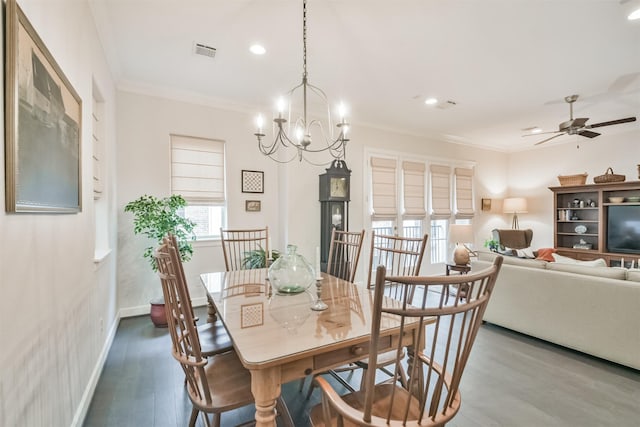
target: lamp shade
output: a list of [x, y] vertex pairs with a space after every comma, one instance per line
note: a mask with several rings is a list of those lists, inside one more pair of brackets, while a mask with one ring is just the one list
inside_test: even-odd
[[505, 198], [503, 202], [503, 213], [527, 213], [527, 202], [525, 198]]
[[449, 241], [453, 243], [473, 243], [474, 239], [472, 225], [468, 224], [451, 224], [449, 228]]

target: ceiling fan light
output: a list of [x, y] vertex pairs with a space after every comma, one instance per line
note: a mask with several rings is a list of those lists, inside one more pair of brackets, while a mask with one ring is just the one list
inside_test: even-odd
[[629, 20], [636, 20], [640, 19], [640, 8], [637, 8], [630, 13], [627, 18]]
[[255, 44], [251, 46], [250, 47], [250, 52], [256, 55], [262, 55], [266, 53], [266, 49], [261, 45], [259, 44]]
[[438, 103], [438, 99], [434, 97], [429, 97], [431, 98], [428, 98], [424, 101], [426, 105], [434, 105]]
[[537, 134], [542, 132], [542, 129], [538, 127], [533, 127], [535, 128], [531, 129], [531, 133], [533, 134]]

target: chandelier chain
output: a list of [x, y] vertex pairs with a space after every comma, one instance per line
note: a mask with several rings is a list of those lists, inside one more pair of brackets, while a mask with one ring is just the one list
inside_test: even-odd
[[304, 0], [303, 3], [303, 78], [305, 78], [306, 80], [307, 74], [307, 36], [306, 13], [306, 0]]

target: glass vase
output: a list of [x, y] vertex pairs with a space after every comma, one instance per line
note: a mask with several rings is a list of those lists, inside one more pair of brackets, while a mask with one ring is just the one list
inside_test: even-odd
[[311, 285], [315, 283], [315, 273], [310, 263], [301, 255], [297, 254], [297, 246], [293, 245], [288, 245], [285, 254], [280, 256], [270, 267], [268, 273], [268, 277], [272, 287], [278, 294], [294, 294], [302, 292], [308, 289]]

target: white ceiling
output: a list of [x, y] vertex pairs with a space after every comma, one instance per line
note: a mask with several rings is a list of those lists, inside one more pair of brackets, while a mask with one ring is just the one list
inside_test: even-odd
[[[439, 139], [508, 151], [529, 149], [544, 136], [521, 137], [524, 128], [538, 126], [547, 131], [556, 130], [559, 123], [569, 119], [569, 109], [562, 99], [568, 94], [580, 94], [573, 113], [577, 117], [590, 117], [588, 124], [640, 115], [640, 21], [627, 21], [620, 0], [308, 0], [308, 61], [309, 81], [323, 89], [333, 103], [342, 100], [349, 106], [349, 120], [354, 124], [371, 125]], [[190, 98], [221, 106], [251, 112], [269, 112], [276, 97], [302, 81], [302, 0], [90, 0], [104, 46], [119, 87]], [[640, 128], [639, 121], [599, 129], [603, 135], [592, 140], [574, 136], [562, 136], [548, 143], [596, 143], [606, 135]], [[194, 41], [217, 48], [214, 60], [193, 54]], [[448, 109], [425, 106], [422, 100], [429, 95], [457, 103]], [[258, 41], [268, 49], [264, 56], [253, 56], [247, 48]], [[356, 126], [351, 138], [357, 138]]]

